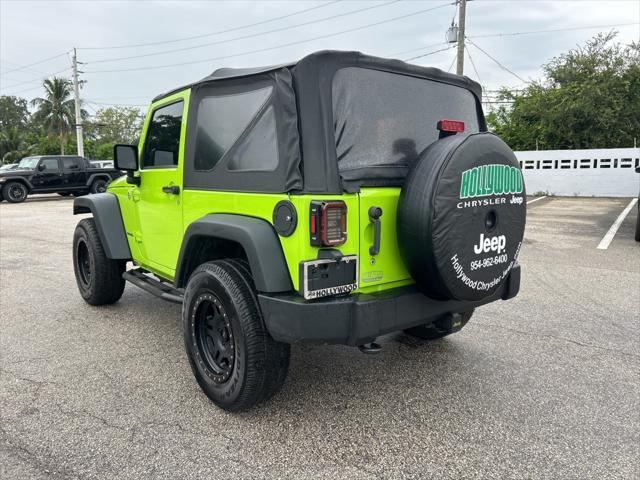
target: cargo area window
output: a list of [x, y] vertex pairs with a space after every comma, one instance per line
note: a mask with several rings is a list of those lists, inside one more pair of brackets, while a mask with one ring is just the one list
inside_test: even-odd
[[183, 100], [166, 106], [161, 107], [155, 110], [148, 128], [142, 158], [142, 168], [163, 168], [172, 167], [178, 165], [180, 138], [182, 124]]
[[441, 119], [453, 119], [465, 122], [465, 134], [479, 131], [479, 115], [475, 96], [468, 90], [454, 85], [406, 75], [358, 67], [347, 67], [337, 71], [332, 82], [332, 100], [338, 168], [343, 179], [365, 183], [370, 180], [381, 180], [403, 177], [421, 152], [438, 139], [437, 123]]

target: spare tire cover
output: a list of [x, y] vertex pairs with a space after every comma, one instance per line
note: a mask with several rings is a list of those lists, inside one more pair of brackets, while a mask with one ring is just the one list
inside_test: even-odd
[[459, 134], [439, 140], [426, 149], [418, 158], [403, 186], [398, 205], [398, 239], [401, 254], [412, 276], [421, 290], [434, 298], [477, 301], [493, 294], [501, 287], [515, 263], [522, 244], [526, 217], [526, 195], [522, 174], [514, 153], [501, 139], [491, 133], [479, 133], [465, 136]]

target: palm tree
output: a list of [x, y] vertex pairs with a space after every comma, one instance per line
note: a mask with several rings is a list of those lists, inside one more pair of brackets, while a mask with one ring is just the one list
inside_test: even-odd
[[1, 163], [12, 163], [20, 160], [24, 157], [30, 155], [35, 148], [35, 144], [28, 144], [24, 135], [16, 127], [11, 127], [0, 132], [0, 151], [2, 154]]
[[68, 135], [73, 125], [75, 125], [74, 102], [72, 97], [73, 89], [71, 81], [67, 79], [58, 77], [44, 80], [43, 85], [45, 92], [45, 98], [36, 98], [32, 100], [31, 105], [38, 108], [34, 116], [40, 121], [49, 135], [57, 134], [60, 138], [61, 152], [64, 156], [64, 147]]

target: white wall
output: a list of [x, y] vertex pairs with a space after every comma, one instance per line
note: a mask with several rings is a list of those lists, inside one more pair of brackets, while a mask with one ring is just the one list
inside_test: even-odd
[[527, 192], [529, 195], [540, 192], [561, 196], [637, 197], [640, 190], [640, 174], [635, 173], [635, 167], [640, 165], [640, 148], [620, 148], [614, 149], [567, 150], [528, 151], [515, 152], [523, 172]]

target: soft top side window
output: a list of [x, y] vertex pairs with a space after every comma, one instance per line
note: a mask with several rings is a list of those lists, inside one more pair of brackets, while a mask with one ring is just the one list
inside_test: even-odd
[[[273, 86], [258, 89], [235, 94], [203, 97], [200, 101], [196, 124], [197, 126], [194, 165], [196, 171], [207, 171], [213, 169], [239, 139], [250, 124], [258, 112], [267, 102], [273, 91]], [[274, 152], [263, 152], [265, 160], [270, 163], [268, 169], [274, 168], [273, 158], [267, 160], [266, 156]], [[277, 165], [277, 150], [276, 152], [275, 165]]]
[[142, 156], [142, 168], [164, 168], [177, 166], [178, 162], [183, 109], [184, 102], [181, 100], [172, 104], [160, 107], [155, 110], [148, 128]]

